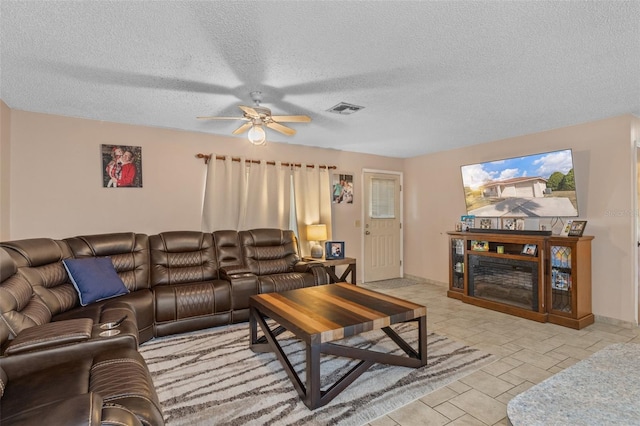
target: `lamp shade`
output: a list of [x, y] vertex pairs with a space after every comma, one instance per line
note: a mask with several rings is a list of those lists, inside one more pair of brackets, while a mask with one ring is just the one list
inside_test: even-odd
[[327, 228], [325, 224], [316, 224], [314, 225], [307, 225], [306, 229], [307, 237], [307, 241], [322, 241], [327, 240]]

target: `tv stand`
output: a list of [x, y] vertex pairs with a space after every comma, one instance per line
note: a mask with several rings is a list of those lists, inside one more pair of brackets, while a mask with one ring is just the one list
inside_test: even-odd
[[553, 231], [547, 230], [520, 230], [498, 229], [491, 229], [491, 230], [480, 228], [471, 228], [465, 232], [478, 233], [491, 233], [495, 234], [518, 235], [530, 235], [551, 236]]
[[464, 302], [541, 322], [549, 322], [573, 328], [580, 329], [595, 322], [591, 309], [591, 246], [592, 236], [574, 237], [553, 236], [539, 231], [479, 230], [472, 231], [449, 232], [450, 244], [450, 283], [447, 295]]

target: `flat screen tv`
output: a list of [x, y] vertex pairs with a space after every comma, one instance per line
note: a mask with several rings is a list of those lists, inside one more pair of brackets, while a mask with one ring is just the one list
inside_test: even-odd
[[567, 149], [556, 151], [461, 166], [467, 213], [479, 217], [512, 217], [516, 218], [569, 217], [578, 217], [578, 212], [572, 151]]

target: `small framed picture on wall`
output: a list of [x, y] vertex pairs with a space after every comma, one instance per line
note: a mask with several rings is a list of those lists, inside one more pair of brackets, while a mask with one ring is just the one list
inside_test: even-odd
[[332, 176], [332, 203], [337, 204], [353, 204], [354, 194], [354, 189], [353, 174], [344, 174], [334, 173]]
[[142, 188], [142, 148], [138, 146], [118, 145], [110, 145], [102, 144], [101, 149], [103, 187], [108, 188], [134, 187], [138, 188]]

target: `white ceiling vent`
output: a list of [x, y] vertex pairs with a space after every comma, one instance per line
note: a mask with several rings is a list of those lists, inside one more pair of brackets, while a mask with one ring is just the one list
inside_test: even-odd
[[342, 102], [339, 103], [326, 111], [338, 114], [347, 115], [352, 114], [364, 108], [365, 107]]

